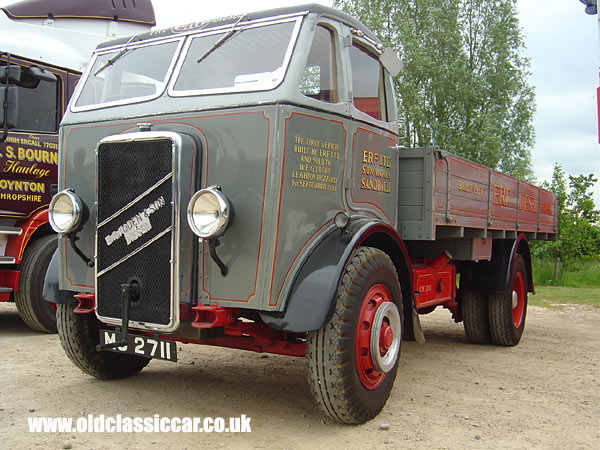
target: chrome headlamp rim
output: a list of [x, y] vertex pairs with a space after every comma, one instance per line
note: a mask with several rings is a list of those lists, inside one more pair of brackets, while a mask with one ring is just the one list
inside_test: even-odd
[[[187, 207], [187, 218], [189, 226], [196, 235], [203, 239], [208, 239], [222, 235], [228, 227], [231, 216], [231, 209], [230, 202], [226, 195], [220, 191], [220, 187], [216, 186], [210, 186], [196, 192], [191, 198]], [[215, 222], [208, 233], [198, 227], [194, 219], [194, 207], [196, 203], [201, 197], [207, 195], [212, 196], [216, 201], [218, 209], [215, 210]]]
[[[82, 201], [76, 193], [70, 187], [54, 195], [50, 203], [48, 211], [48, 218], [51, 226], [54, 231], [60, 234], [67, 234], [77, 229], [81, 223], [83, 216], [83, 205]], [[61, 227], [56, 221], [53, 213], [57, 202], [65, 196], [68, 198], [72, 206], [72, 217], [65, 227]]]

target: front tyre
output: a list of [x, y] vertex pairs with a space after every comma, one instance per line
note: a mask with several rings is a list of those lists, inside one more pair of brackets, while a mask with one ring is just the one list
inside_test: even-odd
[[331, 318], [321, 329], [307, 333], [307, 351], [308, 381], [313, 395], [322, 410], [333, 419], [344, 423], [355, 424], [363, 423], [375, 417], [381, 410], [389, 397], [396, 375], [401, 346], [403, 316], [401, 290], [394, 264], [385, 253], [375, 248], [361, 247], [355, 251], [346, 266], [337, 291], [335, 307]]
[[73, 312], [75, 305], [58, 304], [56, 316], [58, 332], [62, 347], [69, 358], [76, 366], [84, 372], [97, 378], [107, 380], [125, 378], [136, 374], [140, 371], [149, 363], [149, 359], [133, 355], [123, 354], [108, 351], [96, 352], [96, 346], [99, 342], [99, 331], [96, 317], [93, 313], [89, 314], [77, 314]]
[[527, 306], [528, 279], [525, 264], [521, 255], [517, 254], [511, 268], [511, 275], [509, 284], [510, 288], [509, 292], [501, 293], [490, 293], [488, 297], [489, 319], [492, 342], [497, 345], [504, 346], [514, 346], [518, 344], [523, 333], [525, 322]]
[[57, 247], [57, 236], [53, 234], [43, 236], [29, 243], [24, 253], [20, 266], [21, 272], [17, 289], [14, 295], [14, 300], [21, 318], [33, 330], [49, 333], [57, 332], [55, 309], [54, 305], [43, 298], [43, 289], [45, 276], [53, 254]]

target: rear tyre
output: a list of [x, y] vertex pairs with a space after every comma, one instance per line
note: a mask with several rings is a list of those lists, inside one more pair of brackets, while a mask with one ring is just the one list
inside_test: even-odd
[[57, 247], [57, 236], [53, 234], [41, 237], [30, 243], [25, 250], [20, 266], [21, 272], [17, 289], [13, 296], [21, 319], [33, 330], [49, 333], [57, 333], [55, 309], [54, 305], [42, 297], [45, 276], [53, 254]]
[[490, 293], [488, 297], [489, 315], [490, 327], [492, 342], [497, 345], [504, 346], [514, 346], [518, 344], [523, 333], [525, 322], [527, 306], [528, 279], [525, 264], [521, 255], [517, 254], [511, 268], [511, 275], [509, 285], [511, 288], [510, 292], [502, 293]]
[[394, 265], [388, 256], [378, 249], [363, 247], [355, 251], [346, 266], [337, 291], [334, 310], [331, 318], [321, 329], [307, 333], [307, 351], [308, 381], [313, 395], [322, 410], [333, 419], [345, 423], [354, 424], [363, 423], [375, 417], [382, 409], [388, 398], [396, 376], [402, 338], [402, 299], [399, 281]]
[[471, 343], [478, 344], [489, 344], [492, 342], [488, 314], [488, 309], [487, 300], [483, 292], [473, 292], [467, 291], [461, 293], [461, 306], [465, 333], [467, 338]]
[[96, 352], [96, 346], [99, 342], [99, 331], [95, 314], [77, 314], [73, 312], [75, 305], [59, 304], [57, 308], [57, 320], [58, 332], [63, 349], [71, 361], [85, 373], [100, 379], [107, 380], [125, 378], [136, 374], [140, 371], [149, 363], [149, 359], [133, 355], [123, 354], [108, 351]]

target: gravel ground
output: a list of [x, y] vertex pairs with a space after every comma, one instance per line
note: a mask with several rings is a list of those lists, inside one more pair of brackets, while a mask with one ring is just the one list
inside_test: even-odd
[[[391, 396], [381, 414], [371, 422], [360, 426], [344, 426], [325, 418], [313, 402], [305, 378], [305, 364], [302, 358], [257, 354], [235, 350], [178, 344], [179, 363], [153, 361], [138, 376], [111, 382], [100, 381], [83, 374], [64, 355], [57, 336], [31, 332], [19, 319], [14, 304], [0, 304], [0, 373], [4, 380], [0, 385], [0, 449], [89, 449], [156, 448], [293, 449], [316, 448], [341, 449], [524, 449], [600, 449], [600, 309], [571, 306], [558, 310], [529, 307], [525, 332], [519, 346], [511, 348], [471, 345], [466, 342], [461, 324], [453, 324], [447, 311], [439, 310], [422, 318], [427, 344], [404, 343], [398, 376]], [[84, 417], [88, 415], [147, 417], [156, 414], [167, 417], [230, 417], [245, 414], [251, 418], [251, 434], [189, 433], [28, 433], [27, 419], [33, 417]]]

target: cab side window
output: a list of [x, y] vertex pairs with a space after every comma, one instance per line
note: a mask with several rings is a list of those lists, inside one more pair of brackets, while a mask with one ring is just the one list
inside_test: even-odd
[[335, 56], [334, 35], [332, 31], [323, 26], [319, 25], [316, 30], [312, 45], [300, 84], [300, 89], [301, 93], [309, 97], [325, 102], [334, 103], [338, 101], [337, 78], [336, 60]]
[[[42, 80], [33, 75], [29, 67], [21, 66], [21, 76], [20, 80], [16, 85], [18, 93], [18, 115], [15, 130], [48, 133], [57, 133], [60, 116], [60, 92], [61, 78], [57, 77], [56, 81], [50, 81]], [[6, 65], [6, 61], [0, 61], [0, 65]]]
[[19, 109], [16, 129], [25, 131], [46, 132], [56, 132], [58, 128], [59, 100], [59, 87], [60, 81], [52, 82], [38, 79], [32, 76], [28, 69], [24, 68], [22, 75], [21, 81], [18, 85]]
[[349, 49], [352, 75], [353, 104], [359, 110], [378, 120], [387, 120], [384, 107], [385, 103], [383, 97], [383, 74], [381, 65], [377, 59], [361, 47], [355, 44]]

